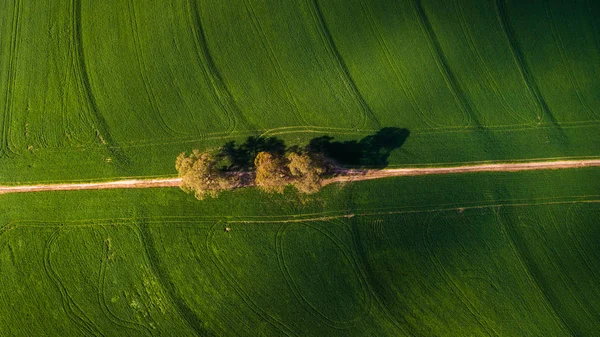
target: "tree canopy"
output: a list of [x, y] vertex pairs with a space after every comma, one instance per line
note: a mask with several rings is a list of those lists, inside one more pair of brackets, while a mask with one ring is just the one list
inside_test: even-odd
[[321, 190], [323, 178], [335, 174], [334, 168], [338, 166], [371, 167], [381, 168], [387, 165], [387, 160], [391, 152], [402, 145], [410, 134], [408, 130], [391, 127], [379, 130], [376, 134], [365, 137], [359, 141], [333, 141], [333, 137], [325, 136], [314, 138], [304, 147], [296, 146], [286, 147], [282, 139], [272, 137], [250, 136], [244, 143], [236, 145], [235, 141], [229, 141], [218, 149], [202, 152], [195, 150], [188, 156], [182, 152], [177, 158], [175, 166], [182, 181], [181, 188], [188, 193], [192, 193], [199, 199], [218, 196], [221, 191], [233, 190], [238, 187], [254, 185], [264, 192], [273, 193], [283, 193], [288, 184], [304, 194], [312, 194]]
[[197, 199], [202, 200], [208, 197], [217, 197], [221, 191], [230, 190], [234, 189], [238, 184], [238, 177], [227, 173], [219, 168], [219, 158], [210, 151], [202, 152], [198, 150], [194, 150], [190, 156], [186, 156], [186, 153], [181, 153], [177, 158], [175, 166], [178, 172], [178, 176], [182, 179], [181, 187], [185, 192], [194, 194]]

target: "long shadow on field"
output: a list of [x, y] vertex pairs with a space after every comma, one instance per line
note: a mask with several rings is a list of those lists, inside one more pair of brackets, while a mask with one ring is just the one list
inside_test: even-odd
[[246, 171], [253, 167], [253, 160], [259, 152], [269, 152], [278, 155], [283, 155], [286, 151], [286, 146], [284, 140], [274, 137], [265, 137], [251, 136], [243, 143], [236, 147], [235, 141], [230, 141], [221, 147], [219, 155], [227, 158], [230, 164], [228, 168], [229, 170], [242, 171]]
[[247, 171], [253, 169], [253, 161], [257, 154], [262, 151], [268, 152], [278, 155], [283, 155], [287, 152], [299, 152], [304, 151], [316, 155], [322, 155], [337, 165], [347, 167], [363, 167], [382, 168], [388, 165], [388, 159], [391, 152], [403, 145], [410, 134], [409, 130], [404, 128], [386, 127], [373, 134], [359, 140], [341, 141], [335, 141], [333, 136], [322, 136], [312, 139], [306, 147], [302, 148], [297, 146], [287, 147], [282, 139], [275, 137], [250, 137], [242, 144], [236, 145], [235, 141], [227, 142], [220, 150], [219, 156], [226, 159], [228, 163], [227, 169], [233, 171]]
[[353, 140], [341, 142], [337, 141], [333, 141], [333, 137], [329, 136], [323, 136], [312, 139], [306, 148], [309, 153], [319, 153], [332, 160], [339, 165], [343, 166], [360, 167], [369, 167], [382, 168], [388, 165], [388, 159], [391, 152], [396, 149], [402, 146], [410, 134], [409, 129], [404, 129], [392, 127], [389, 127], [380, 129], [376, 134], [367, 136], [358, 141]]

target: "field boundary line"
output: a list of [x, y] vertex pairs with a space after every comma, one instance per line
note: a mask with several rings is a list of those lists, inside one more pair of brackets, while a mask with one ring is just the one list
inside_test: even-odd
[[[71, 151], [84, 149], [89, 150], [120, 150], [125, 149], [188, 143], [194, 143], [224, 139], [232, 137], [240, 137], [256, 135], [260, 133], [260, 136], [268, 135], [272, 136], [296, 134], [301, 133], [328, 133], [336, 135], [362, 135], [379, 130], [368, 129], [336, 128], [335, 127], [308, 126], [296, 126], [280, 127], [269, 129], [260, 129], [239, 131], [225, 132], [206, 133], [202, 135], [185, 137], [162, 138], [157, 141], [153, 140], [143, 140], [123, 142], [119, 142], [119, 145], [100, 145], [94, 146], [80, 145], [68, 147], [63, 147], [49, 146], [36, 149], [51, 153], [66, 153]], [[593, 119], [569, 122], [561, 122], [556, 124], [546, 123], [540, 123], [535, 125], [527, 124], [513, 124], [486, 126], [482, 128], [471, 126], [466, 126], [431, 128], [418, 128], [410, 129], [413, 134], [426, 135], [433, 134], [464, 133], [481, 132], [482, 130], [488, 132], [507, 132], [538, 131], [541, 129], [550, 129], [554, 128], [569, 129], [591, 127], [600, 125], [600, 120]]]

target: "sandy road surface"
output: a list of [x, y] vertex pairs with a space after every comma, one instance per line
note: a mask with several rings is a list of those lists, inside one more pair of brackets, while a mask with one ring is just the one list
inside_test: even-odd
[[510, 172], [540, 170], [545, 170], [568, 169], [586, 167], [600, 167], [600, 159], [592, 160], [575, 160], [534, 162], [512, 163], [486, 164], [456, 166], [424, 168], [390, 169], [376, 170], [344, 170], [341, 175], [336, 177], [324, 180], [324, 184], [333, 183], [376, 179], [388, 177], [409, 176], [434, 175], [451, 174], [482, 172]]
[[[376, 179], [390, 177], [432, 175], [484, 172], [515, 172], [519, 171], [567, 169], [586, 167], [600, 167], [600, 159], [592, 160], [576, 160], [554, 161], [486, 164], [424, 168], [387, 169], [379, 170], [366, 170], [344, 169], [338, 171], [340, 175], [323, 181], [326, 184]], [[24, 185], [0, 186], [0, 194], [51, 191], [84, 190], [117, 189], [170, 187], [178, 187], [181, 182], [181, 178], [164, 178], [160, 179], [139, 179], [119, 180], [106, 182], [84, 183], [72, 183]]]
[[105, 182], [87, 183], [73, 183], [51, 184], [27, 185], [0, 186], [0, 194], [48, 191], [82, 190], [118, 189], [139, 188], [166, 187], [178, 187], [181, 182], [181, 178], [166, 178], [162, 179], [139, 179], [121, 180]]

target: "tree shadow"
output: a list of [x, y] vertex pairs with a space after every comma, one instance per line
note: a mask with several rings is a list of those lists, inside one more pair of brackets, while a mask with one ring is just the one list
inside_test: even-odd
[[277, 155], [281, 155], [285, 154], [286, 150], [285, 142], [281, 139], [274, 137], [262, 138], [264, 137], [251, 136], [243, 143], [236, 147], [235, 141], [229, 141], [220, 148], [218, 155], [226, 161], [228, 170], [237, 171], [246, 171], [254, 167], [254, 159], [259, 152], [269, 152]]
[[403, 145], [410, 134], [409, 129], [390, 127], [379, 130], [376, 134], [367, 136], [358, 141], [353, 140], [341, 142], [333, 141], [333, 137], [329, 136], [318, 137], [311, 140], [306, 149], [309, 153], [320, 153], [340, 166], [357, 167], [365, 167], [382, 168], [388, 165], [388, 159], [391, 152]]
[[248, 171], [254, 168], [254, 159], [258, 153], [262, 151], [272, 153], [278, 156], [282, 156], [287, 152], [306, 152], [313, 155], [322, 156], [337, 166], [352, 167], [359, 167], [382, 168], [388, 165], [388, 159], [391, 152], [403, 145], [410, 134], [409, 130], [404, 128], [386, 127], [374, 134], [365, 137], [358, 141], [354, 140], [340, 142], [329, 136], [323, 136], [312, 139], [306, 147], [295, 146], [287, 147], [282, 139], [275, 137], [261, 137], [251, 136], [242, 144], [236, 145], [235, 141], [226, 142], [220, 149], [218, 155], [225, 163], [225, 168], [230, 171]]

